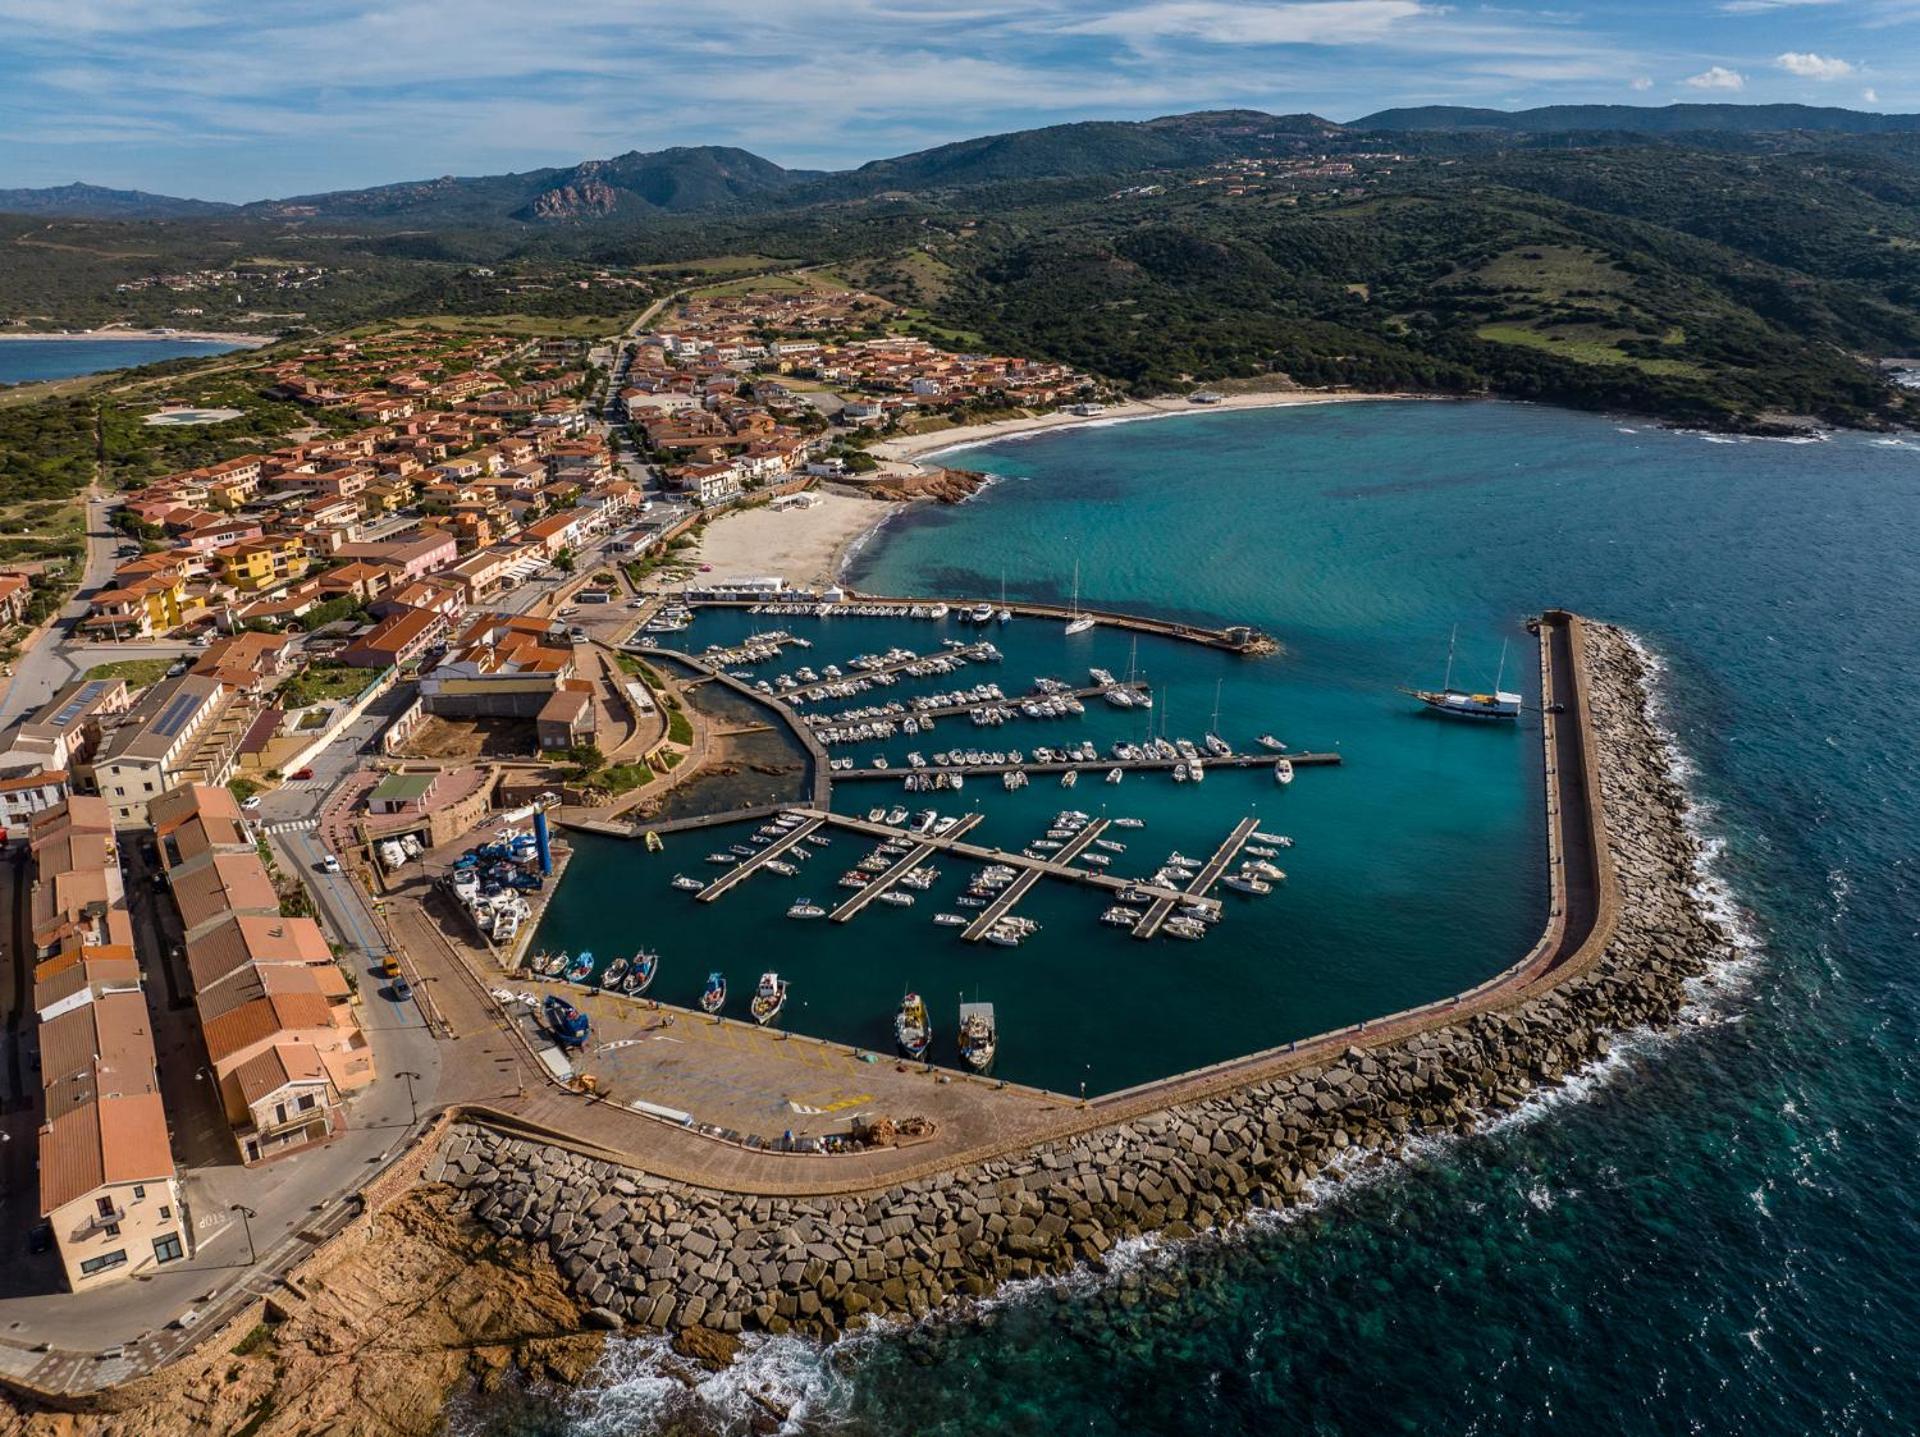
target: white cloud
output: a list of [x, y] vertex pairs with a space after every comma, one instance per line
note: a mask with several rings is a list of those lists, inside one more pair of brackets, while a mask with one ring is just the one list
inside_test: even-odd
[[1652, 89], [1655, 83], [1650, 77], [1635, 77], [1630, 83], [1630, 87], [1636, 91], [1646, 91]]
[[1800, 78], [1828, 81], [1843, 79], [1853, 74], [1855, 67], [1844, 59], [1823, 56], [1810, 52], [1785, 52], [1776, 57], [1774, 65]]
[[1838, 3], [1838, 0], [1725, 0], [1718, 8], [1724, 14], [1763, 14], [1785, 9], [1812, 6], [1822, 6]]
[[1162, 38], [1189, 38], [1217, 44], [1265, 44], [1359, 45], [1384, 39], [1395, 27], [1433, 12], [1418, 0], [1306, 0], [1259, 6], [1215, 0], [1162, 0], [1131, 8], [1119, 7], [1097, 17], [1057, 27], [1064, 33], [1111, 35], [1134, 41]]
[[1715, 65], [1700, 73], [1686, 78], [1684, 84], [1695, 89], [1735, 91], [1743, 90], [1746, 78], [1738, 72], [1722, 66]]
[[1869, 104], [1879, 104], [1879, 97], [1874, 89], [1870, 87], [1865, 89], [1861, 93], [1861, 97], [1863, 101]]

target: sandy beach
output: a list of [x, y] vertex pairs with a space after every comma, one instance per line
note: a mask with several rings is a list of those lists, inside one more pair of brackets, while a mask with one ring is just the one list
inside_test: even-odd
[[711, 566], [714, 579], [777, 575], [796, 587], [818, 589], [832, 584], [847, 552], [861, 538], [902, 508], [900, 504], [815, 490], [811, 506], [779, 509], [764, 506], [725, 516], [708, 525], [690, 559]]
[[1423, 396], [1401, 394], [1317, 391], [1281, 391], [1264, 393], [1230, 394], [1213, 404], [1197, 405], [1182, 396], [1130, 401], [1105, 407], [1098, 415], [1077, 415], [1065, 411], [950, 428], [936, 432], [885, 440], [870, 447], [875, 458], [910, 465], [940, 451], [993, 441], [1014, 434], [1086, 424], [1102, 424], [1186, 415], [1201, 415], [1229, 410], [1418, 398]]
[[65, 341], [164, 340], [219, 342], [244, 347], [262, 347], [275, 342], [275, 337], [247, 333], [189, 330], [117, 329], [45, 332], [0, 331], [0, 340]]

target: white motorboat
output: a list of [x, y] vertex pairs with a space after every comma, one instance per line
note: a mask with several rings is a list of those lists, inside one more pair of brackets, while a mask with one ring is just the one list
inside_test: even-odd
[[948, 927], [964, 927], [970, 921], [961, 915], [943, 912], [934, 915], [933, 921], [936, 925]]
[[826, 916], [825, 908], [804, 897], [795, 901], [787, 911], [787, 917], [794, 919], [814, 919]]
[[1290, 760], [1284, 757], [1276, 761], [1274, 768], [1274, 778], [1276, 783], [1283, 786], [1292, 784], [1294, 777], [1294, 766]]

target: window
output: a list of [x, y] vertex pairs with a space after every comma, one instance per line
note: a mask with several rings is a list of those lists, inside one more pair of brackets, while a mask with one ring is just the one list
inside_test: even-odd
[[132, 1196], [135, 1201], [143, 1200], [146, 1194], [144, 1185], [136, 1185], [132, 1188]]
[[97, 1213], [102, 1216], [111, 1216], [115, 1209], [112, 1199], [107, 1197], [98, 1197], [96, 1201]]
[[157, 1262], [163, 1264], [179, 1259], [184, 1255], [181, 1241], [178, 1235], [170, 1233], [154, 1240], [154, 1254]]
[[301, 1094], [297, 1101], [297, 1106], [300, 1111], [310, 1111], [314, 1106], [316, 1101], [313, 1094]]
[[287, 1119], [287, 1109], [285, 1103], [277, 1103], [275, 1109], [275, 1119], [276, 1123], [284, 1123]]
[[159, 1217], [163, 1220], [170, 1220], [172, 1214], [170, 1205], [162, 1204], [159, 1209]]
[[109, 1268], [124, 1265], [127, 1259], [125, 1251], [121, 1249], [85, 1260], [81, 1264], [82, 1275], [92, 1275]]
[[109, 1237], [119, 1237], [121, 1230], [119, 1222], [110, 1222], [103, 1225], [103, 1230], [104, 1234]]

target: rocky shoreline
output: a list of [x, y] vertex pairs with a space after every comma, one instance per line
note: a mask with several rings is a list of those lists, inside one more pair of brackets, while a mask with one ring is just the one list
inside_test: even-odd
[[1621, 900], [1612, 939], [1591, 964], [1504, 1012], [1478, 1015], [1377, 1049], [1359, 1049], [1281, 1078], [869, 1195], [807, 1198], [743, 1197], [692, 1188], [468, 1123], [453, 1127], [423, 1174], [457, 1192], [456, 1206], [495, 1234], [545, 1248], [594, 1327], [672, 1333], [684, 1353], [724, 1362], [744, 1332], [796, 1333], [824, 1340], [876, 1319], [925, 1316], [952, 1298], [985, 1296], [1005, 1283], [1099, 1265], [1115, 1244], [1149, 1233], [1178, 1239], [1228, 1224], [1254, 1208], [1284, 1208], [1311, 1201], [1314, 1179], [1365, 1154], [1396, 1156], [1414, 1136], [1466, 1132], [1605, 1056], [1613, 1033], [1673, 1025], [1685, 1004], [1687, 983], [1729, 952], [1728, 939], [1694, 897], [1700, 846], [1685, 824], [1687, 798], [1671, 774], [1669, 754], [1647, 711], [1648, 664], [1621, 630], [1586, 625], [1591, 717]]

